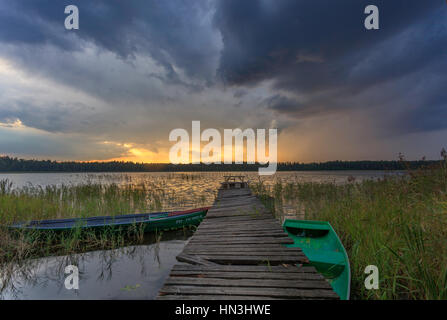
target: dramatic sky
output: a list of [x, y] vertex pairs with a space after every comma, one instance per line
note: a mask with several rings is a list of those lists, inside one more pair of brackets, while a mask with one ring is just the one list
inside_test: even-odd
[[[168, 162], [169, 132], [177, 127], [191, 130], [191, 120], [200, 120], [203, 128], [279, 128], [279, 160], [308, 162], [329, 160], [396, 159], [400, 151], [409, 159], [427, 158], [438, 159], [440, 149], [447, 146], [447, 7], [446, 0], [196, 0], [12, 0], [0, 0], [0, 154], [29, 158], [65, 160], [102, 160], [117, 159]], [[65, 5], [76, 4], [80, 12], [80, 30], [64, 29]], [[370, 4], [378, 5], [380, 12], [380, 30], [366, 30], [364, 8]]]

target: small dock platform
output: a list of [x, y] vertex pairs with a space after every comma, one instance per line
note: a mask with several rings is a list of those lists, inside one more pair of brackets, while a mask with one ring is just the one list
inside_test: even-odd
[[339, 299], [338, 295], [333, 290], [328, 281], [311, 266], [307, 258], [299, 248], [289, 248], [283, 245], [294, 243], [283, 230], [281, 225], [251, 192], [246, 182], [237, 183], [228, 178], [222, 185], [214, 204], [177, 259], [180, 263], [174, 266], [169, 276], [156, 299], [165, 300], [222, 300], [227, 299], [238, 300], [291, 299]]

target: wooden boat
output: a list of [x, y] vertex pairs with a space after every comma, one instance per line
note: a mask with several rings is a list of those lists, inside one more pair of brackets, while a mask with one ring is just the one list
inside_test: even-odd
[[209, 207], [201, 208], [184, 211], [151, 213], [110, 216], [102, 216], [85, 218], [46, 220], [33, 221], [14, 224], [9, 226], [9, 228], [19, 230], [61, 231], [71, 230], [77, 228], [99, 231], [108, 228], [123, 230], [136, 225], [143, 225], [145, 232], [160, 230], [176, 229], [192, 225], [198, 225], [206, 215]]
[[305, 255], [309, 258], [310, 262], [319, 272], [323, 274], [330, 283], [336, 293], [344, 300], [348, 300], [350, 296], [350, 287], [351, 277], [349, 259], [345, 249], [337, 234], [328, 222], [301, 220], [286, 219], [282, 227], [294, 241], [294, 244], [286, 246], [293, 247], [298, 247], [302, 249]]

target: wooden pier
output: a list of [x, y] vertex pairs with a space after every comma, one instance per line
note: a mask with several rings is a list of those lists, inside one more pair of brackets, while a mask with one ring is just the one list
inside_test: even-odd
[[218, 300], [223, 299], [246, 300], [281, 299], [339, 299], [328, 282], [314, 267], [308, 265], [308, 259], [299, 248], [288, 248], [283, 245], [294, 243], [283, 230], [280, 224], [273, 216], [251, 192], [246, 183], [240, 184], [234, 189], [234, 181], [227, 181], [223, 184], [211, 209], [177, 259], [180, 263], [174, 266], [169, 277], [160, 291], [157, 299], [170, 300]]

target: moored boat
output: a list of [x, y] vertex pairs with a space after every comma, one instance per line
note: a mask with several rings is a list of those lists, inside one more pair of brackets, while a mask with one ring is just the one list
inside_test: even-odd
[[344, 300], [348, 300], [350, 296], [350, 285], [351, 277], [349, 259], [345, 249], [341, 241], [329, 222], [301, 220], [286, 219], [282, 227], [295, 242], [287, 247], [297, 247], [301, 248], [310, 261], [310, 262], [329, 282], [337, 294]]
[[103, 216], [84, 218], [45, 220], [38, 220], [18, 223], [8, 226], [10, 229], [19, 230], [54, 231], [67, 231], [79, 228], [87, 230], [92, 230], [96, 231], [108, 228], [123, 230], [136, 225], [140, 225], [144, 228], [144, 232], [149, 232], [159, 230], [179, 229], [185, 226], [198, 225], [206, 215], [209, 208], [205, 207], [185, 211], [165, 212], [137, 214], [109, 216]]

